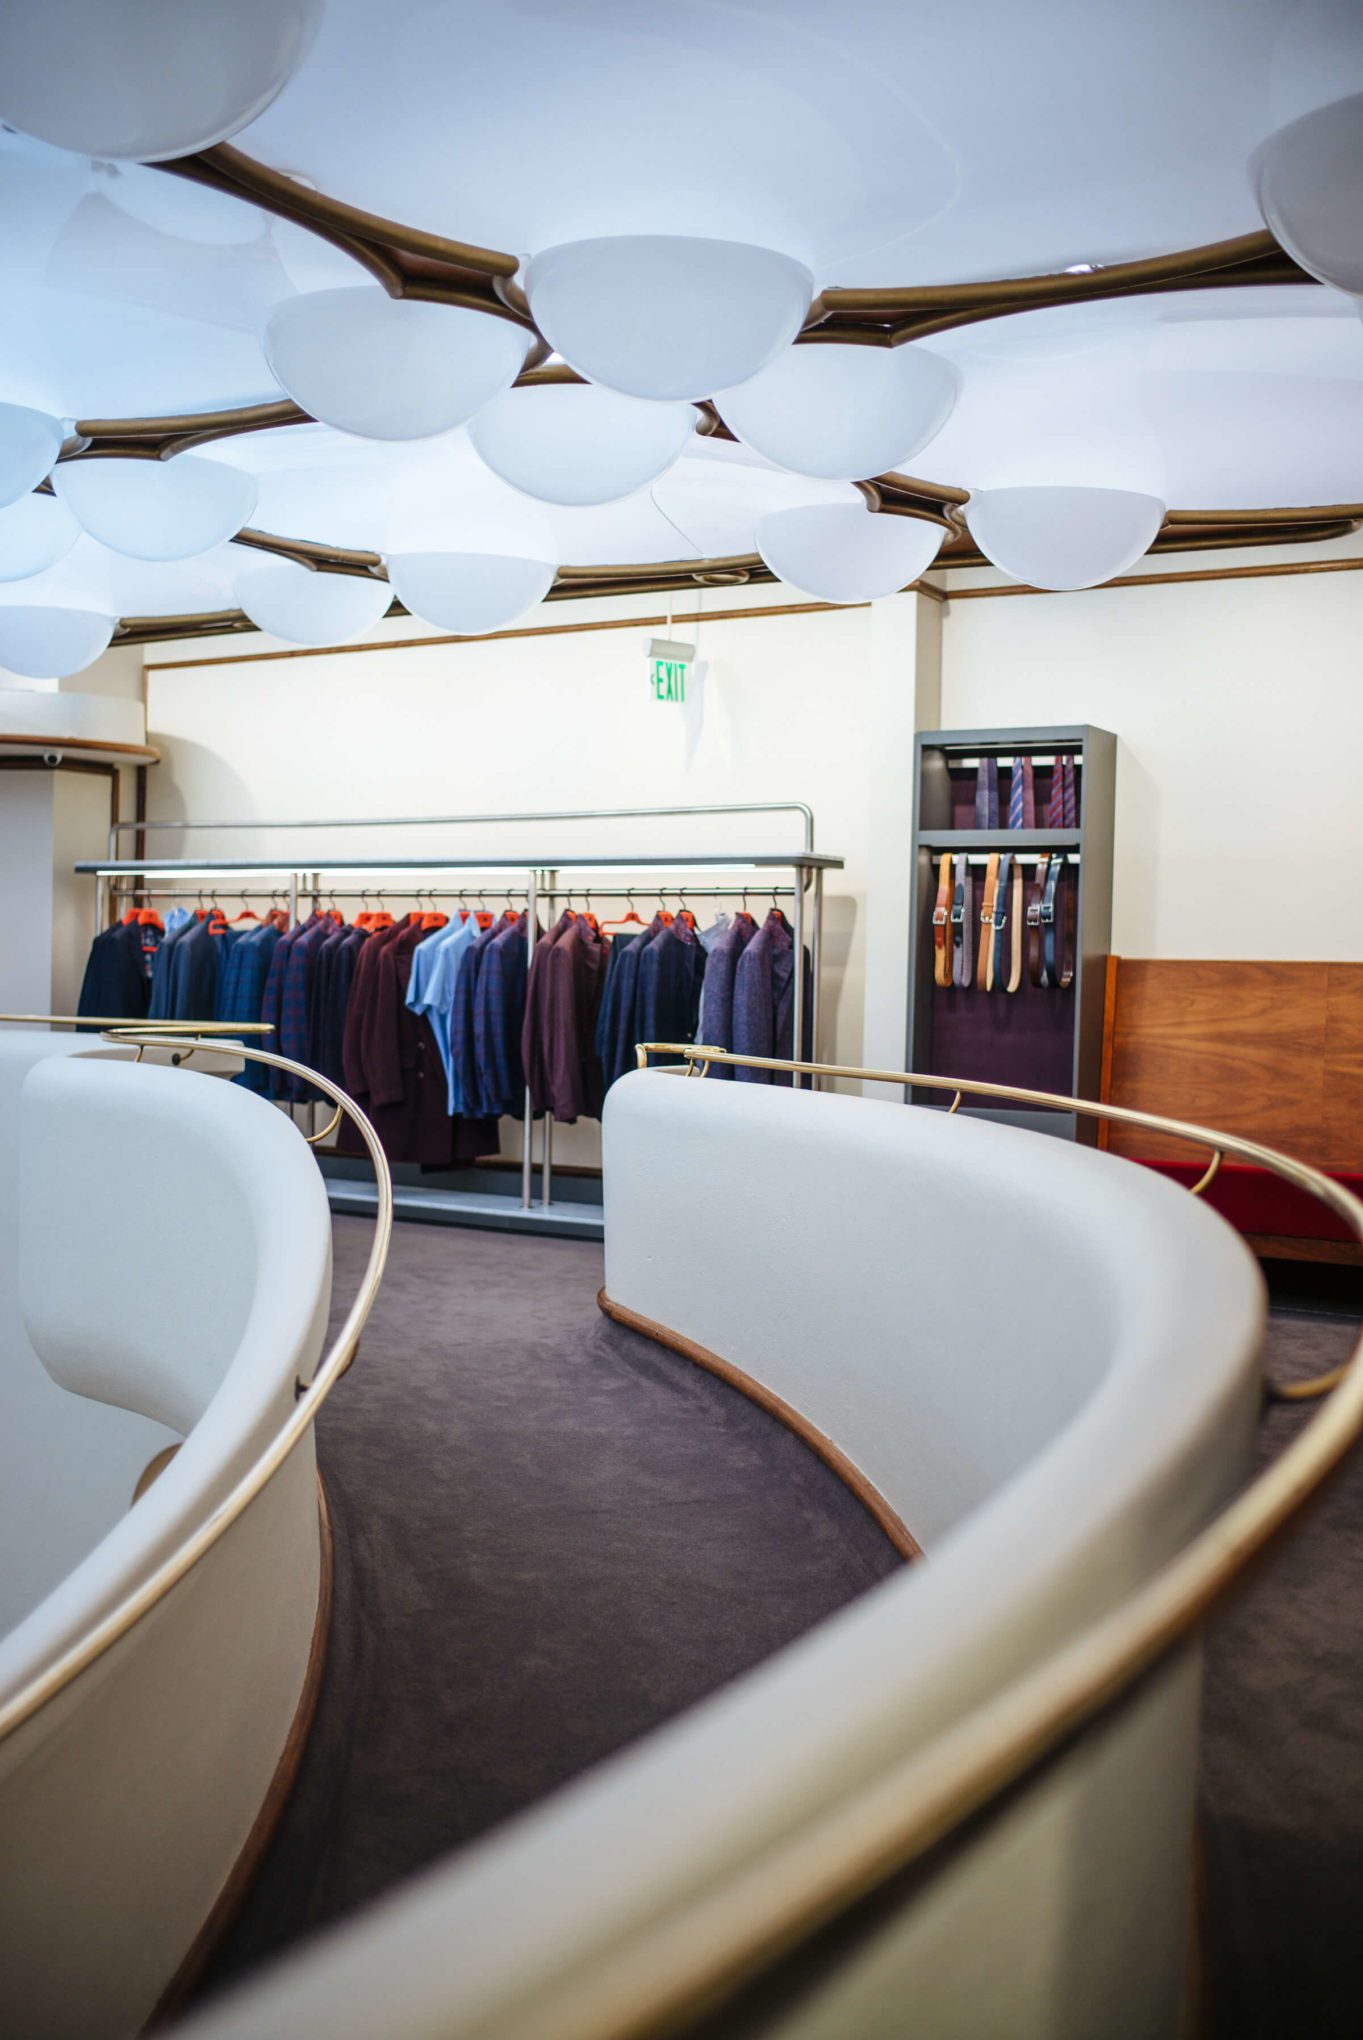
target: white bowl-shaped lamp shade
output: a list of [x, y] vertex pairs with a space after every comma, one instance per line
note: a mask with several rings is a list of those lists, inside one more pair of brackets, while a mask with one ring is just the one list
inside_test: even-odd
[[540, 602], [549, 591], [556, 569], [552, 563], [513, 555], [462, 553], [409, 553], [388, 558], [389, 580], [410, 614], [438, 628], [470, 636], [481, 635], [507, 627]]
[[688, 403], [649, 402], [590, 384], [545, 384], [508, 390], [483, 409], [469, 424], [469, 439], [486, 465], [505, 482], [539, 500], [563, 506], [595, 505], [619, 500], [658, 478], [679, 458], [701, 415]]
[[1323, 282], [1363, 299], [1363, 94], [1357, 94], [1322, 107], [1286, 125], [1262, 144], [1251, 159], [1250, 174], [1262, 216], [1276, 239], [1303, 268]]
[[394, 594], [389, 582], [369, 576], [318, 571], [284, 558], [262, 556], [239, 568], [234, 583], [239, 604], [257, 628], [289, 642], [312, 645], [342, 644], [368, 631], [386, 614]]
[[746, 383], [715, 396], [716, 409], [736, 437], [782, 468], [807, 476], [833, 480], [860, 480], [891, 470], [921, 450], [943, 427], [957, 399], [958, 375], [950, 361], [911, 346], [888, 348], [835, 343], [809, 343], [789, 348]]
[[70, 510], [55, 495], [31, 493], [0, 509], [0, 582], [21, 581], [46, 570], [70, 552], [81, 530]]
[[223, 140], [250, 122], [269, 105], [305, 59], [322, 14], [322, 0], [36, 0], [32, 3], [0, 6], [0, 117], [18, 130], [73, 152], [110, 159], [153, 161], [189, 154]]
[[755, 532], [757, 548], [767, 566], [784, 583], [817, 599], [839, 604], [860, 603], [896, 593], [918, 578], [933, 562], [946, 535], [943, 526], [922, 519], [873, 512], [858, 504], [809, 506], [773, 512], [760, 519]]
[[0, 606], [0, 666], [26, 677], [41, 679], [62, 679], [91, 665], [108, 647], [116, 619], [92, 611], [40, 606]]
[[681, 236], [619, 236], [561, 244], [533, 257], [526, 272], [526, 288], [535, 320], [552, 347], [581, 374], [610, 389], [641, 398], [696, 401], [749, 379], [791, 342], [803, 323], [813, 294], [813, 276], [800, 262], [773, 250], [743, 243]]
[[984, 555], [1004, 573], [1027, 585], [1057, 591], [1095, 587], [1122, 573], [1149, 549], [1162, 523], [1165, 505], [1151, 495], [1099, 487], [1011, 487], [974, 492], [965, 508], [970, 532]]
[[34, 489], [51, 471], [63, 442], [63, 430], [60, 420], [25, 406], [0, 403], [0, 505], [11, 504]]
[[256, 479], [245, 471], [211, 460], [185, 454], [168, 460], [109, 457], [77, 459], [58, 464], [52, 485], [86, 531], [110, 549], [138, 560], [164, 561], [192, 558], [225, 542], [249, 522], [257, 499]]
[[500, 317], [453, 306], [391, 299], [378, 285], [311, 292], [279, 303], [267, 320], [263, 345], [271, 370], [285, 391], [317, 420], [358, 436], [382, 440], [409, 440], [435, 436], [461, 424], [514, 381], [534, 340], [524, 328]]

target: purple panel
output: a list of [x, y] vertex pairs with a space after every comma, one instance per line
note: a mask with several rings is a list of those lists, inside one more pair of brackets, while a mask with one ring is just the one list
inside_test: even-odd
[[1070, 1095], [1073, 1087], [1074, 1030], [1076, 1010], [1074, 988], [1036, 987], [1028, 979], [1024, 960], [1024, 979], [1017, 993], [986, 992], [973, 985], [968, 989], [932, 987], [931, 1038], [928, 1067], [933, 1074], [973, 1078]]

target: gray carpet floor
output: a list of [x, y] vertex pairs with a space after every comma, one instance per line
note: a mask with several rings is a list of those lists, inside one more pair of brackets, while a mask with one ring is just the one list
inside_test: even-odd
[[[1216, 1623], [1209, 1638], [1204, 1692], [1201, 1827], [1206, 1879], [1205, 1932], [1208, 2032], [1212, 2040], [1350, 2040], [1363, 2033], [1363, 1970], [1357, 1949], [1363, 1914], [1363, 1449], [1358, 1447]], [[1342, 1362], [1357, 1335], [1358, 1313], [1346, 1316], [1277, 1307], [1270, 1328], [1267, 1362], [1274, 1379], [1305, 1378]], [[1259, 1431], [1259, 1461], [1267, 1463], [1311, 1417], [1311, 1404], [1270, 1406]]]
[[[209, 1992], [530, 1804], [767, 1657], [900, 1566], [897, 1554], [841, 1482], [788, 1431], [731, 1387], [600, 1315], [601, 1247], [581, 1242], [399, 1224], [382, 1290], [355, 1363], [318, 1418], [318, 1450], [336, 1534], [336, 1596], [322, 1699], [300, 1773], [265, 1863], [201, 1987]], [[367, 1219], [335, 1220], [337, 1317], [355, 1292], [372, 1231]]]
[[[381, 1296], [357, 1362], [319, 1419], [318, 1445], [336, 1529], [336, 1597], [327, 1670], [313, 1736], [267, 1860], [202, 1986], [206, 1994], [530, 1804], [753, 1665], [895, 1569], [898, 1559], [841, 1484], [789, 1433], [724, 1384], [599, 1316], [600, 1248], [582, 1243], [400, 1224]], [[1363, 1974], [1355, 1952], [1363, 1904], [1363, 1452], [1358, 1453], [1216, 1624], [1208, 1645], [1200, 1815], [1206, 1878], [1203, 1936], [1209, 2040], [1352, 2040], [1363, 2031]], [[1353, 1334], [1348, 1317], [1275, 1308], [1268, 1363], [1282, 1377], [1319, 1371], [1344, 1356]], [[367, 1220], [336, 1221], [338, 1314], [354, 1291], [370, 1235]], [[1310, 1416], [1307, 1405], [1268, 1411], [1259, 1449], [1269, 1459]]]

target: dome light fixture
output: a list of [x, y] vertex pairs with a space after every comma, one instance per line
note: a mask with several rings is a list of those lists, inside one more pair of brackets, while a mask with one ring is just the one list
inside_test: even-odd
[[965, 512], [972, 538], [990, 561], [1004, 573], [1026, 585], [1054, 591], [1066, 591], [1098, 586], [1124, 572], [1148, 551], [1163, 521], [1165, 506], [1157, 497], [1133, 491], [1094, 487], [1037, 486], [1004, 488], [972, 492]]
[[34, 3], [0, 7], [0, 118], [23, 133], [75, 153], [107, 159], [151, 162], [187, 155], [222, 141], [249, 123], [274, 100], [305, 59], [322, 16], [324, 0], [38, 0]]
[[482, 409], [469, 424], [469, 439], [486, 465], [505, 482], [537, 500], [563, 506], [598, 505], [622, 499], [660, 477], [680, 457], [701, 415], [688, 403], [649, 402], [594, 385], [554, 382], [509, 389]]
[[0, 509], [0, 582], [22, 581], [47, 570], [68, 553], [80, 534], [80, 526], [70, 510], [53, 495], [33, 492]]
[[526, 271], [526, 289], [535, 321], [553, 349], [590, 381], [627, 395], [654, 400], [698, 401], [743, 382], [766, 366], [798, 334], [813, 296], [814, 278], [803, 264], [772, 249], [738, 242], [682, 236], [646, 235], [599, 238], [561, 244], [533, 256]]
[[139, 560], [164, 561], [188, 559], [222, 545], [248, 523], [257, 499], [257, 483], [252, 475], [218, 461], [181, 454], [166, 460], [120, 457], [79, 458], [60, 463], [53, 473], [53, 487], [87, 532], [111, 550]]
[[816, 599], [838, 604], [858, 604], [901, 592], [931, 566], [946, 536], [943, 526], [921, 518], [872, 512], [868, 507], [850, 504], [816, 505], [772, 512], [759, 520], [755, 534], [757, 548], [767, 566], [785, 584]]
[[59, 419], [25, 406], [0, 402], [0, 505], [10, 505], [37, 487], [49, 475], [63, 444], [63, 427]]
[[392, 555], [387, 562], [391, 584], [409, 613], [430, 625], [466, 636], [479, 636], [508, 627], [545, 598], [557, 572], [554, 564], [531, 558], [500, 554], [433, 552]]
[[408, 440], [434, 437], [459, 426], [512, 384], [534, 341], [526, 329], [498, 316], [461, 307], [391, 298], [377, 284], [314, 291], [284, 300], [273, 309], [265, 328], [263, 346], [270, 368], [283, 389], [315, 419], [348, 433], [376, 440]]
[[261, 553], [237, 569], [237, 600], [256, 627], [292, 645], [345, 645], [370, 630], [390, 609], [394, 595], [389, 584], [368, 573], [326, 573], [295, 560]]
[[235, 577], [235, 591], [239, 605], [257, 628], [288, 642], [310, 645], [344, 644], [372, 629], [388, 611], [394, 594], [389, 582], [370, 575], [319, 571], [285, 557], [260, 554], [241, 566]]
[[1299, 265], [1322, 282], [1363, 300], [1363, 96], [1362, 92], [1327, 104], [1289, 123], [1268, 138], [1250, 160], [1250, 176], [1260, 211], [1269, 230]]
[[942, 428], [954, 407], [959, 378], [951, 362], [910, 344], [895, 348], [828, 342], [813, 342], [791, 347], [745, 383], [717, 394], [714, 401], [723, 421], [740, 440], [777, 465], [798, 474], [828, 480], [857, 480], [888, 472], [921, 450]]
[[0, 667], [33, 679], [62, 679], [89, 666], [109, 647], [116, 619], [93, 611], [57, 607], [0, 605]]

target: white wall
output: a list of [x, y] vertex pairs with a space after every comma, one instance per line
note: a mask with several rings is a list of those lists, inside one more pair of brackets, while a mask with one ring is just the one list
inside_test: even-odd
[[[943, 635], [943, 727], [1088, 721], [1119, 735], [1113, 949], [1134, 957], [1307, 960], [1363, 959], [1363, 893], [1351, 880], [1363, 842], [1363, 571], [952, 601]], [[1296, 548], [1183, 557], [1182, 570], [1289, 561]], [[1347, 557], [1357, 546], [1324, 548], [1328, 558]]]

